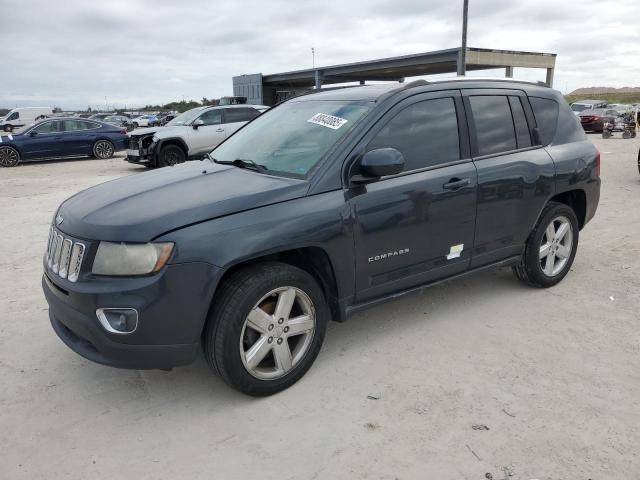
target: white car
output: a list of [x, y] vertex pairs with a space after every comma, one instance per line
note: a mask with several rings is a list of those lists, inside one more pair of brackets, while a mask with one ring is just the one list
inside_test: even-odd
[[13, 109], [4, 117], [0, 123], [0, 129], [9, 132], [13, 131], [14, 129], [29, 125], [37, 121], [52, 115], [53, 111], [52, 107], [22, 107]]
[[134, 128], [143, 127], [155, 126], [158, 120], [155, 115], [142, 115], [132, 119], [131, 122]]
[[161, 128], [154, 127], [134, 130], [128, 134], [127, 161], [144, 165], [151, 168], [178, 164], [190, 159], [200, 159], [242, 126], [270, 107], [259, 105], [226, 105], [224, 106], [213, 106], [197, 107], [179, 115]]

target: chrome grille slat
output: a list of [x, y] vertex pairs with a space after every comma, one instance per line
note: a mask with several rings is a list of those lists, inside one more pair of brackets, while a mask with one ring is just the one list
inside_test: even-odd
[[61, 234], [57, 234], [56, 247], [53, 255], [52, 266], [52, 271], [57, 274], [59, 271], [60, 259], [62, 252], [62, 244], [64, 239]]
[[72, 245], [73, 242], [67, 238], [63, 240], [59, 269], [59, 276], [62, 278], [66, 278], [67, 276], [70, 257]]
[[68, 277], [69, 282], [76, 282], [79, 276], [80, 271], [85, 250], [85, 245], [77, 241], [73, 246], [70, 262]]
[[45, 261], [47, 269], [54, 274], [71, 282], [76, 282], [79, 277], [86, 248], [84, 243], [75, 241], [61, 233], [52, 226], [49, 231], [49, 237], [45, 257]]

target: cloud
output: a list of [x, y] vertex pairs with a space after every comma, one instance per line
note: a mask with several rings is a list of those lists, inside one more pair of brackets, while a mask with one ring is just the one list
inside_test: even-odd
[[[193, 0], [184, 3], [171, 0], [111, 0], [107, 2], [31, 0], [0, 0], [0, 42], [11, 45], [1, 51], [0, 106], [47, 104], [69, 109], [108, 104], [138, 106], [148, 103], [162, 103], [183, 98], [218, 97], [232, 93], [231, 76], [246, 73], [272, 73], [311, 67], [311, 46], [316, 49], [316, 65], [329, 65], [454, 47], [459, 43], [461, 1], [408, 0], [353, 2], [329, 0], [318, 2], [286, 0], [257, 1]], [[470, 0], [468, 44], [474, 47], [557, 52], [556, 88], [570, 89], [586, 86], [638, 84], [640, 47], [637, 32], [640, 16], [637, 0], [537, 0]], [[543, 80], [544, 72], [518, 69], [515, 75]]]

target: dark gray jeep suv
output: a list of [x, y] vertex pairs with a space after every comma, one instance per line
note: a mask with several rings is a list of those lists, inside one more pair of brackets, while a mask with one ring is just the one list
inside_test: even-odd
[[112, 181], [81, 192], [63, 202], [55, 216], [44, 261], [43, 285], [54, 330], [71, 349], [93, 361], [124, 368], [168, 368], [193, 362], [202, 344], [208, 364], [230, 385], [250, 395], [267, 395], [287, 388], [303, 376], [319, 353], [328, 320], [344, 321], [351, 313], [449, 278], [495, 266], [512, 266], [517, 278], [536, 287], [552, 287], [568, 273], [576, 254], [579, 232], [594, 215], [600, 195], [599, 152], [587, 139], [574, 114], [557, 91], [527, 82], [469, 79], [358, 87], [328, 91], [291, 99], [251, 121], [202, 160]]

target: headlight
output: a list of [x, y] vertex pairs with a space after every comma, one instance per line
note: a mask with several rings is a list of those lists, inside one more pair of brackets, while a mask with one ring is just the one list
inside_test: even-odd
[[99, 275], [123, 276], [148, 274], [159, 271], [167, 262], [173, 249], [174, 243], [123, 244], [107, 242], [101, 242], [98, 247], [97, 253], [93, 263], [92, 273]]

